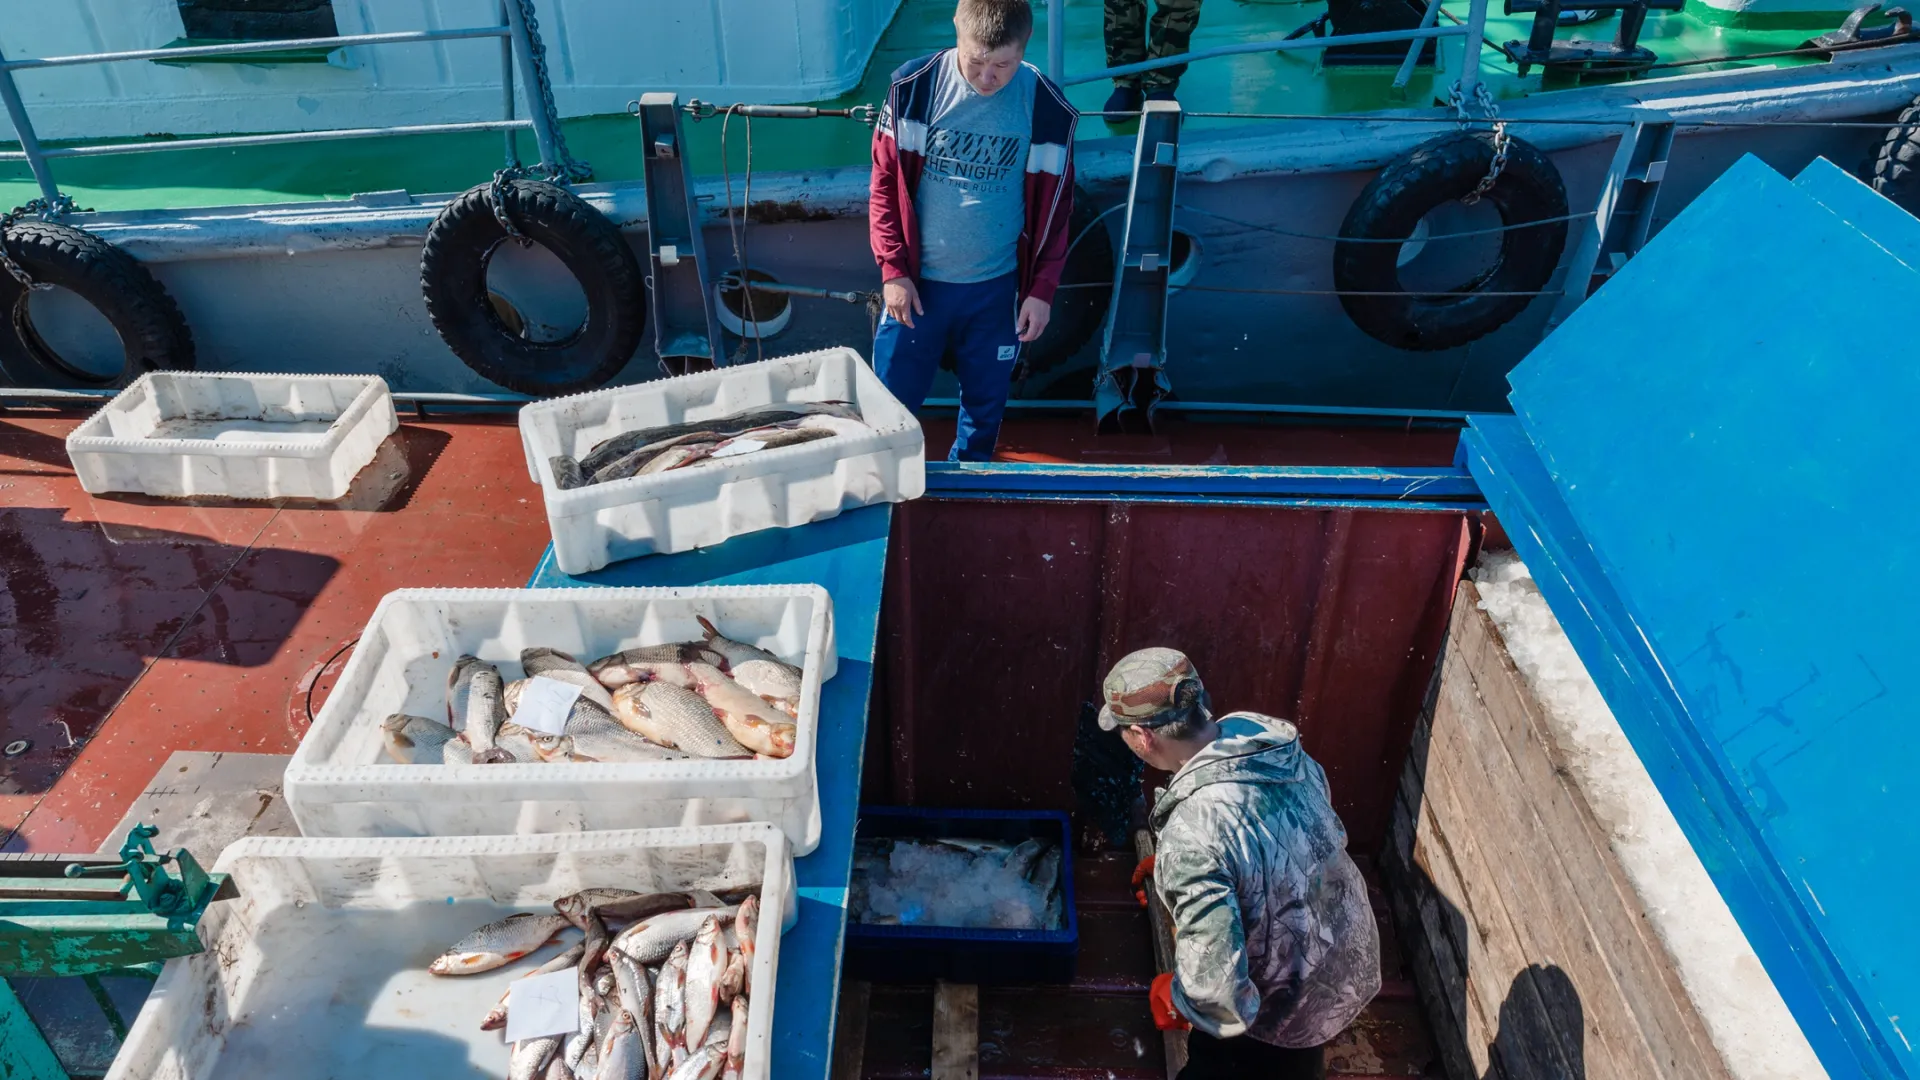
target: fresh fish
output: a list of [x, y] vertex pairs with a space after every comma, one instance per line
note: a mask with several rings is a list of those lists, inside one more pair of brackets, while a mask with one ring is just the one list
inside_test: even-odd
[[584, 932], [587, 928], [586, 914], [607, 903], [637, 898], [646, 895], [630, 889], [607, 887], [597, 887], [582, 890], [556, 900], [553, 904], [555, 911]]
[[675, 945], [665, 960], [655, 987], [655, 1014], [656, 1036], [654, 1048], [660, 1073], [667, 1073], [677, 1061], [685, 1056], [687, 1049], [684, 1036], [685, 1020], [685, 973], [690, 944], [684, 939]]
[[700, 642], [685, 642], [632, 648], [604, 657], [589, 665], [589, 670], [603, 686], [614, 689], [631, 683], [661, 678], [671, 678], [673, 668], [688, 662], [703, 661], [723, 666], [725, 658]]
[[649, 682], [624, 686], [615, 694], [615, 714], [623, 725], [661, 745], [705, 758], [744, 757], [752, 753], [737, 742], [707, 702], [690, 690], [662, 682]]
[[686, 893], [658, 893], [642, 894], [636, 893], [625, 898], [611, 899], [594, 903], [594, 909], [604, 919], [630, 922], [644, 919], [667, 912], [686, 909], [695, 905], [692, 897]]
[[1013, 850], [1013, 846], [1002, 843], [961, 838], [938, 838], [932, 842], [976, 856], [990, 856], [1004, 860]]
[[449, 671], [447, 690], [448, 724], [454, 731], [463, 731], [467, 720], [468, 698], [473, 674], [487, 664], [472, 655], [461, 655]]
[[730, 1004], [724, 1004], [718, 1011], [709, 1025], [706, 1035], [701, 1041], [701, 1047], [713, 1047], [724, 1051], [729, 1042], [732, 1025], [732, 1013]]
[[1027, 876], [1048, 846], [1042, 841], [1036, 838], [1024, 841], [1014, 847], [1007, 856], [1005, 866], [1011, 874], [1023, 877]]
[[744, 991], [747, 976], [746, 959], [740, 951], [728, 951], [726, 965], [718, 982], [717, 1000], [721, 1003], [730, 1002]]
[[[812, 428], [796, 427], [761, 428], [744, 432], [719, 444], [703, 454], [687, 454], [685, 460], [667, 466], [668, 469], [684, 467], [706, 458], [719, 460], [831, 438], [833, 432]], [[648, 468], [658, 463], [661, 459], [656, 459]]]
[[689, 465], [711, 456], [723, 442], [690, 442], [679, 443], [651, 459], [632, 474], [636, 476], [659, 474]]
[[494, 969], [518, 959], [544, 946], [569, 923], [562, 916], [517, 913], [474, 930], [451, 946], [428, 966], [430, 973], [437, 975], [470, 975]]
[[663, 747], [628, 729], [611, 714], [589, 703], [579, 703], [569, 722], [568, 731], [573, 759], [577, 761], [622, 762], [684, 760], [689, 755]]
[[588, 480], [579, 461], [568, 455], [554, 455], [548, 460], [557, 487], [562, 490], [569, 490], [587, 486]]
[[512, 722], [508, 721], [502, 724], [495, 737], [495, 755], [494, 761], [501, 763], [511, 763], [515, 762], [530, 763], [540, 760], [539, 753], [534, 741], [541, 733]]
[[1031, 883], [1049, 888], [1057, 887], [1062, 859], [1061, 849], [1053, 845], [1048, 845], [1041, 855], [1035, 860], [1026, 873], [1027, 880]]
[[548, 1036], [536, 1039], [523, 1040], [513, 1045], [509, 1066], [509, 1080], [541, 1080], [549, 1063], [561, 1047], [562, 1039], [558, 1036]]
[[705, 1046], [696, 1050], [670, 1072], [665, 1080], [715, 1080], [725, 1064], [725, 1049], [721, 1047]]
[[708, 917], [715, 917], [723, 926], [733, 923], [738, 908], [693, 908], [660, 913], [634, 923], [613, 940], [611, 947], [642, 964], [654, 964], [667, 957], [678, 943], [692, 940]]
[[504, 687], [500, 674], [494, 666], [483, 662], [470, 675], [464, 733], [473, 750], [473, 762], [479, 764], [511, 760], [511, 755], [497, 749], [496, 740], [499, 729], [508, 721], [503, 697]]
[[565, 1037], [563, 1042], [562, 1059], [570, 1072], [578, 1066], [596, 1039], [600, 1014], [604, 1011], [605, 1002], [584, 988], [578, 1003], [578, 1028], [574, 1033]]
[[860, 419], [858, 406], [849, 402], [833, 401], [829, 402], [794, 402], [748, 410], [728, 416], [680, 423], [622, 433], [599, 443], [578, 462], [582, 470], [590, 474], [639, 448], [701, 432], [728, 435], [771, 424], [795, 420], [810, 415], [831, 415]]
[[734, 998], [731, 1004], [731, 1021], [729, 1037], [726, 1049], [726, 1060], [722, 1074], [723, 1080], [742, 1080], [749, 1012], [747, 999], [742, 996]]
[[817, 414], [800, 419], [796, 426], [805, 429], [824, 431], [833, 436], [845, 436], [864, 435], [872, 433], [873, 429], [860, 420], [827, 414]]
[[[577, 943], [520, 977], [548, 974], [575, 966], [583, 953], [582, 944]], [[500, 1000], [481, 1022], [481, 1030], [493, 1030], [504, 1026], [508, 1013], [509, 990], [503, 993]]]
[[383, 745], [389, 757], [399, 764], [442, 764], [445, 754], [445, 745], [454, 738], [455, 733], [446, 725], [435, 720], [413, 715], [397, 713], [388, 717], [382, 724]]
[[777, 655], [753, 645], [729, 638], [721, 634], [712, 622], [703, 616], [696, 616], [705, 634], [707, 648], [721, 655], [725, 660], [714, 665], [725, 670], [731, 670], [731, 666], [753, 660], [761, 660], [783, 663]]
[[541, 1074], [541, 1080], [582, 1080], [578, 1073], [567, 1066], [561, 1055], [556, 1055], [550, 1059], [545, 1072]]
[[646, 1047], [637, 1030], [639, 1021], [630, 1011], [619, 1010], [600, 1045], [600, 1055], [596, 1074], [597, 1080], [642, 1080], [650, 1074], [650, 1066], [645, 1056]]
[[731, 665], [728, 674], [744, 688], [783, 711], [790, 718], [797, 718], [802, 682], [802, 669], [776, 660], [767, 660], [755, 658]]
[[720, 940], [721, 921], [709, 915], [702, 924], [690, 947], [685, 978], [686, 1041], [689, 1048], [702, 1046], [719, 1007], [720, 983], [726, 967], [726, 954]]
[[544, 733], [534, 733], [530, 736], [534, 757], [539, 761], [549, 763], [562, 763], [576, 760], [572, 738], [564, 735], [557, 736]]
[[[599, 1072], [600, 1052], [600, 1042], [596, 1040], [589, 1044], [584, 1056], [573, 1071], [572, 1080], [597, 1080]], [[609, 1017], [605, 1022], [609, 1025], [613, 1022]]]
[[584, 916], [583, 956], [579, 966], [581, 995], [585, 996], [591, 991], [599, 991], [597, 983], [589, 974], [599, 967], [612, 939], [604, 923], [598, 914], [590, 910]]
[[615, 975], [619, 1007], [636, 1018], [636, 1028], [644, 1058], [651, 1063], [654, 1056], [653, 1010], [652, 1006], [653, 988], [643, 967], [622, 953], [609, 950], [608, 961]]
[[473, 751], [464, 733], [455, 736], [443, 746], [443, 763], [448, 764], [469, 765], [473, 763]]
[[734, 929], [743, 963], [741, 994], [750, 993], [752, 968], [757, 947], [757, 926], [760, 905], [758, 896], [749, 896], [739, 904]]
[[694, 443], [719, 444], [726, 436], [714, 431], [700, 430], [677, 437], [650, 443], [612, 461], [594, 472], [589, 479], [590, 483], [603, 483], [639, 475], [651, 462], [679, 446]]
[[583, 698], [593, 701], [604, 709], [612, 709], [611, 694], [588, 671], [587, 667], [567, 653], [548, 648], [528, 648], [521, 651], [521, 663], [528, 677], [545, 677], [581, 687]]
[[797, 726], [782, 713], [711, 665], [695, 663], [685, 665], [694, 682], [694, 689], [705, 701], [736, 741], [754, 752], [777, 758], [786, 758], [794, 752]]

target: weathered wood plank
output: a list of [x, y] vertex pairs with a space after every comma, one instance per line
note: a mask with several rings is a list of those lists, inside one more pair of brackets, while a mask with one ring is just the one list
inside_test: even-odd
[[1561, 867], [1553, 840], [1527, 801], [1511, 758], [1484, 722], [1484, 707], [1460, 658], [1450, 652], [1436, 713], [1432, 754], [1446, 756], [1449, 767], [1441, 771], [1441, 781], [1455, 792], [1473, 791], [1473, 803], [1456, 802], [1450, 812], [1436, 807], [1436, 814], [1452, 823], [1450, 836], [1465, 831], [1485, 845], [1487, 878], [1505, 897], [1522, 954], [1532, 962], [1559, 967], [1578, 989], [1584, 1029], [1578, 1043], [1569, 1042], [1566, 1051], [1582, 1055], [1587, 1075], [1629, 1078], [1660, 1075], [1659, 1067], [1626, 1003], [1585, 917], [1577, 892]]
[[932, 1039], [931, 1080], [979, 1080], [978, 1049], [979, 1010], [978, 987], [973, 984], [961, 984], [938, 981], [935, 988]]
[[871, 996], [871, 983], [864, 980], [842, 980], [836, 1016], [836, 1026], [830, 1075], [833, 1080], [862, 1080]]
[[1478, 608], [1478, 592], [1471, 582], [1463, 582], [1456, 593], [1448, 652], [1461, 660], [1484, 707], [1488, 728], [1500, 737], [1518, 773], [1528, 802], [1545, 827], [1625, 1000], [1665, 1075], [1725, 1080], [1728, 1074], [1662, 945], [1647, 926], [1641, 904], [1612, 853], [1609, 835], [1580, 791], [1565, 772], [1565, 752], [1556, 742], [1536, 701], [1487, 614]]

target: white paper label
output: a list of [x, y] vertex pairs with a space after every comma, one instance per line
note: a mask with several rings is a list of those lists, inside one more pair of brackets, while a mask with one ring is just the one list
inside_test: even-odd
[[542, 676], [537, 676], [530, 679], [522, 689], [516, 711], [512, 714], [512, 721], [528, 729], [551, 735], [564, 735], [568, 715], [582, 691], [581, 686]]
[[580, 1026], [578, 974], [573, 968], [520, 978], [510, 984], [505, 1041], [509, 1043], [551, 1035], [576, 1033]]
[[767, 444], [763, 441], [751, 439], [735, 439], [716, 451], [711, 456], [716, 459], [742, 455], [764, 449]]

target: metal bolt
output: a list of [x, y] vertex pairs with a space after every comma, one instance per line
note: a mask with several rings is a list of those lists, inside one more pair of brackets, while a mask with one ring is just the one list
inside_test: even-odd
[[33, 747], [30, 739], [18, 739], [6, 744], [3, 751], [5, 756], [11, 758], [23, 755]]

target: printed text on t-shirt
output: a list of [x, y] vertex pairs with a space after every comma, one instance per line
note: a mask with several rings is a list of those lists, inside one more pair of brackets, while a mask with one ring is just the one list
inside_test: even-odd
[[971, 181], [970, 187], [977, 191], [1002, 190], [1002, 183], [1017, 166], [1022, 140], [1017, 136], [984, 134], [945, 128], [935, 128], [929, 132], [927, 140], [925, 174], [939, 180]]

